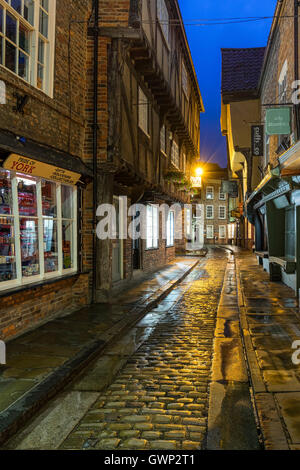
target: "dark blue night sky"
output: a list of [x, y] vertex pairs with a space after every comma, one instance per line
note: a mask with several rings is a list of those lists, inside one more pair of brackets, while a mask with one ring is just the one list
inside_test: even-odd
[[[201, 158], [206, 161], [217, 162], [223, 167], [227, 166], [226, 139], [221, 135], [220, 124], [221, 100], [220, 96], [221, 80], [221, 48], [233, 48], [260, 47], [266, 45], [272, 21], [268, 19], [251, 23], [209, 26], [191, 26], [185, 25], [205, 107], [207, 112], [201, 117]], [[273, 16], [277, 0], [249, 0], [245, 1], [237, 0], [179, 0], [184, 22], [188, 24], [189, 20], [215, 18], [226, 18], [268, 16]]]

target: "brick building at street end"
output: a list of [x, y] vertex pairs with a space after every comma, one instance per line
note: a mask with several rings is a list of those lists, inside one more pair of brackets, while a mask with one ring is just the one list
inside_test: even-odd
[[234, 237], [230, 223], [229, 201], [229, 197], [227, 193], [223, 192], [223, 187], [222, 182], [228, 180], [228, 172], [227, 168], [222, 168], [217, 164], [207, 163], [202, 165], [203, 174], [202, 179], [202, 185], [200, 193], [194, 199], [194, 203], [201, 204], [201, 215], [200, 220], [194, 219], [194, 230], [200, 231], [200, 239], [204, 245], [224, 245], [231, 244]]
[[[200, 114], [204, 109], [177, 1], [122, 0], [118, 1], [96, 0], [22, 0], [18, 2], [0, 0], [0, 43], [2, 47], [0, 60], [0, 339], [7, 339], [55, 316], [71, 312], [94, 301], [110, 301], [114, 291], [125, 287], [127, 281], [163, 266], [175, 257], [176, 246], [182, 248], [186, 240], [174, 240], [175, 214], [172, 210], [164, 221], [156, 206], [163, 203], [168, 205], [190, 203], [190, 175], [194, 173], [195, 162], [199, 157], [200, 133]], [[121, 226], [131, 223], [137, 214], [131, 214], [123, 220], [121, 207], [125, 200], [127, 205], [142, 203], [147, 206], [147, 240], [98, 240], [95, 230], [100, 219], [96, 215], [97, 207], [103, 203], [114, 204]], [[168, 235], [167, 240], [162, 239], [163, 223]], [[178, 20], [179, 26], [173, 29], [170, 20]]]

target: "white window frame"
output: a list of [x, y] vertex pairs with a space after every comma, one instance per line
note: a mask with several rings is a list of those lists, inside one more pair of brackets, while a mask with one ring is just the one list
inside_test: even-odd
[[157, 0], [157, 18], [159, 22], [163, 35], [166, 41], [167, 45], [169, 45], [170, 39], [170, 28], [169, 26], [170, 22], [170, 18], [168, 10], [165, 3], [165, 0]]
[[[206, 228], [206, 238], [209, 239], [214, 239], [214, 226], [212, 225], [207, 225]], [[210, 233], [211, 231], [211, 235]]]
[[171, 158], [171, 162], [178, 170], [180, 167], [180, 158], [179, 147], [175, 140], [174, 139], [172, 145]]
[[158, 249], [159, 233], [159, 213], [158, 206], [150, 204], [146, 206], [146, 250]]
[[[226, 211], [226, 206], [219, 206], [219, 219], [222, 220], [226, 220], [226, 215], [227, 209]], [[224, 216], [222, 216], [222, 213], [221, 213], [224, 209]]]
[[[28, 83], [40, 91], [53, 98], [54, 80], [54, 67], [55, 45], [55, 34], [56, 4], [56, 0], [49, 0], [48, 17], [48, 37], [46, 38], [39, 33], [39, 14], [40, 8], [46, 12], [41, 5], [41, 0], [34, 0], [34, 23], [32, 24], [22, 16], [24, 5], [24, 0], [22, 0], [22, 7], [21, 14], [16, 11], [11, 5], [11, 1], [0, 0], [0, 6], [16, 19], [17, 23], [17, 30], [21, 24], [29, 33], [29, 53], [25, 53], [29, 58], [28, 72], [29, 74], [28, 79], [18, 75], [18, 59], [16, 65], [16, 71], [13, 71], [5, 66], [5, 50], [3, 49], [3, 62], [0, 66], [14, 75], [24, 82]], [[45, 47], [44, 81], [43, 88], [38, 87], [38, 50], [39, 38], [41, 38], [46, 46]], [[16, 47], [17, 52], [19, 52], [19, 33], [17, 31]], [[4, 33], [0, 33], [0, 41], [2, 40], [4, 46]], [[7, 41], [13, 44], [8, 38]], [[5, 19], [4, 26], [5, 28]]]
[[226, 201], [227, 197], [226, 198], [226, 193], [222, 192], [222, 188], [220, 185], [219, 192], [219, 200], [224, 201]]
[[[214, 187], [212, 186], [207, 186], [206, 189], [206, 199], [209, 200], [214, 200]], [[211, 193], [211, 198], [210, 196]]]
[[175, 212], [173, 211], [169, 211], [168, 216], [166, 223], [166, 232], [167, 236], [166, 245], [168, 247], [173, 247], [175, 242]]
[[[214, 219], [214, 206], [212, 205], [207, 205], [206, 208], [206, 219], [210, 220]], [[208, 215], [208, 212], [211, 208], [211, 216]]]
[[220, 225], [219, 228], [219, 239], [226, 239], [226, 225]]
[[138, 92], [138, 104], [139, 102], [138, 111], [138, 118], [139, 126], [145, 134], [149, 136], [149, 101], [146, 95], [141, 87], [139, 87]]
[[[13, 225], [15, 237], [15, 243], [16, 279], [7, 281], [0, 282], [0, 291], [36, 283], [51, 278], [59, 278], [78, 271], [77, 248], [78, 246], [77, 233], [78, 222], [77, 217], [77, 186], [63, 185], [44, 178], [34, 177], [29, 179], [34, 179], [36, 182], [37, 216], [27, 216], [19, 214], [18, 197], [18, 189], [17, 178], [22, 178], [26, 179], [27, 175], [10, 171], [7, 172], [10, 173], [13, 208], [12, 209], [12, 215], [6, 214], [0, 214], [0, 219], [4, 218], [13, 220]], [[22, 263], [20, 233], [20, 219], [29, 219], [36, 220], [38, 224], [39, 267], [41, 273], [28, 277], [22, 276]], [[44, 244], [44, 221], [50, 219], [56, 221], [57, 225], [58, 261], [58, 270], [54, 272], [45, 273]], [[43, 216], [42, 211], [42, 180], [46, 180], [56, 185], [56, 196], [57, 212], [56, 217], [52, 219], [48, 216]], [[72, 232], [72, 253], [73, 267], [65, 269], [63, 267], [62, 227], [64, 221], [68, 221], [72, 222], [73, 231]], [[68, 219], [62, 217], [61, 186], [67, 186], [73, 189], [72, 202], [73, 211], [72, 218]]]

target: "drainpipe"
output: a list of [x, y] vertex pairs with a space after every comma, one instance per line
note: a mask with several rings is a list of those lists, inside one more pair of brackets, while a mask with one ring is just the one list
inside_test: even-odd
[[[294, 59], [295, 77], [295, 81], [299, 81], [299, 42], [298, 44], [299, 38], [299, 20], [298, 16], [299, 10], [299, 2], [298, 0], [294, 0]], [[295, 139], [297, 142], [300, 138], [300, 124], [299, 119], [300, 115], [299, 110], [299, 105], [295, 105], [294, 109], [295, 111], [295, 117], [296, 125], [295, 127], [296, 133]]]
[[98, 46], [99, 34], [98, 28], [99, 24], [99, 0], [94, 0], [94, 53], [93, 64], [94, 68], [93, 81], [94, 85], [93, 96], [93, 172], [94, 176], [93, 189], [93, 266], [92, 289], [92, 302], [96, 303], [96, 291], [97, 269], [97, 256], [98, 248], [96, 232], [97, 218], [96, 219], [98, 184], [97, 171], [98, 137], [98, 54], [99, 44]]

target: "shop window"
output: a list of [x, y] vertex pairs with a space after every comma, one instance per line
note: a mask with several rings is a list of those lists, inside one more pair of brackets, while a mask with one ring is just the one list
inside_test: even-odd
[[212, 205], [208, 205], [207, 207], [206, 205], [206, 218], [209, 219], [213, 219], [214, 217], [214, 207]]
[[296, 256], [296, 211], [295, 207], [290, 208], [286, 209], [285, 226], [285, 256], [288, 258], [294, 259]]
[[50, 4], [48, 0], [0, 0], [0, 64], [32, 85], [40, 89], [52, 97], [54, 66], [54, 58], [55, 14], [56, 0], [51, 0]]
[[146, 220], [147, 229], [146, 248], [149, 249], [154, 249], [158, 248], [159, 228], [159, 224], [158, 207], [153, 205], [148, 205], [147, 207]]
[[175, 246], [174, 245], [174, 233], [175, 229], [174, 224], [175, 216], [174, 211], [169, 211], [166, 227], [167, 239], [167, 243], [166, 241], [167, 247]]
[[185, 213], [186, 215], [186, 236], [189, 238], [191, 236], [192, 228], [192, 213], [191, 209], [187, 208]]
[[77, 225], [76, 204], [76, 188], [59, 184], [39, 178], [35, 178], [12, 172], [0, 170], [0, 289], [6, 289], [27, 283], [45, 279], [50, 276], [61, 276], [69, 272], [76, 271], [76, 229]]

